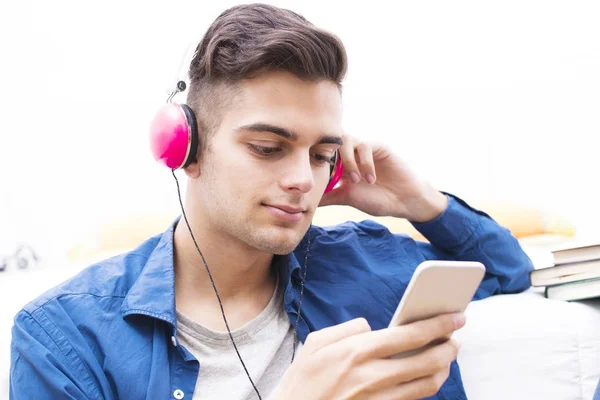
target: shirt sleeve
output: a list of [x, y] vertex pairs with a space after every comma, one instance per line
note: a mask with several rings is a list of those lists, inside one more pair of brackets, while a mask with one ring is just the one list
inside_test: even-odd
[[486, 274], [473, 299], [481, 299], [494, 294], [518, 293], [530, 287], [530, 273], [533, 269], [533, 264], [509, 230], [501, 226], [487, 214], [470, 206], [464, 201], [453, 195], [443, 193], [449, 198], [448, 206], [442, 214], [433, 220], [423, 223], [413, 222], [413, 226], [427, 239], [429, 243], [419, 241], [417, 245], [427, 260], [447, 260], [480, 261], [486, 268]]
[[9, 391], [11, 400], [24, 400], [35, 399], [39, 400], [52, 399], [70, 399], [74, 400], [100, 398], [94, 395], [88, 396], [90, 385], [77, 370], [72, 363], [72, 359], [77, 356], [75, 350], [69, 345], [67, 340], [59, 334], [60, 330], [56, 330], [25, 311], [21, 311], [15, 318], [12, 330], [10, 380], [10, 386]]

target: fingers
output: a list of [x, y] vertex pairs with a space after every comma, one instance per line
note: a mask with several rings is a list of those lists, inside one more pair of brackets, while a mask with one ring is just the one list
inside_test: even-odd
[[[466, 321], [464, 313], [453, 313], [436, 316], [432, 318], [401, 326], [390, 328], [391, 331], [400, 331], [404, 341], [404, 351], [408, 351], [420, 348], [436, 340], [449, 338], [455, 331], [463, 327]], [[393, 345], [389, 347], [392, 349]]]
[[449, 376], [449, 366], [433, 375], [424, 377], [405, 384], [397, 385], [376, 393], [369, 397], [370, 399], [383, 400], [401, 399], [405, 400], [410, 399], [420, 399], [436, 395]]
[[[420, 398], [435, 394], [448, 376], [450, 365], [456, 358], [458, 354], [459, 346], [455, 340], [449, 340], [444, 343], [432, 347], [419, 354], [400, 359], [374, 359], [357, 365], [351, 373], [351, 381], [354, 383], [352, 387], [348, 387], [349, 397], [370, 394], [369, 398]], [[397, 397], [402, 393], [407, 397]]]
[[286, 373], [282, 382], [287, 391], [283, 390], [284, 395], [289, 394], [292, 387], [297, 389], [299, 381], [311, 381], [310, 388], [302, 388], [314, 392], [318, 398], [354, 398], [374, 395], [381, 396], [376, 398], [392, 398], [413, 399], [426, 397], [437, 392], [449, 374], [449, 366], [457, 356], [459, 346], [454, 340], [450, 339], [441, 344], [433, 345], [416, 354], [400, 358], [391, 358], [394, 354], [420, 348], [438, 338], [448, 337], [457, 329], [464, 325], [464, 316], [459, 314], [447, 314], [402, 326], [372, 331], [365, 318], [359, 318], [309, 334], [298, 358]]
[[356, 146], [355, 151], [360, 172], [361, 177], [364, 177], [369, 184], [375, 183], [375, 170], [373, 156], [373, 151], [371, 146], [366, 143], [362, 142]]
[[437, 339], [444, 338], [449, 338], [455, 330], [460, 329], [465, 323], [465, 318], [463, 313], [456, 313], [452, 314], [446, 314], [424, 320], [401, 326], [378, 330], [368, 333], [368, 337], [359, 336], [346, 339], [344, 345], [361, 353], [356, 356], [362, 360], [371, 359], [379, 359], [391, 357], [399, 353], [419, 349]]
[[343, 163], [345, 172], [350, 178], [353, 183], [358, 183], [360, 180], [360, 172], [356, 161], [354, 147], [355, 149], [355, 140], [348, 136], [344, 136], [344, 144], [340, 148], [340, 153], [342, 157], [342, 163]]
[[391, 361], [398, 362], [398, 368], [401, 372], [396, 375], [396, 379], [400, 378], [402, 382], [406, 382], [425, 377], [435, 375], [443, 371], [447, 371], [452, 361], [456, 360], [460, 347], [459, 343], [455, 339], [451, 339], [443, 343], [430, 348], [419, 354], [409, 358]]
[[344, 166], [345, 172], [353, 183], [357, 183], [362, 179], [366, 180], [369, 183], [375, 183], [376, 175], [373, 157], [373, 147], [365, 142], [361, 142], [349, 136], [344, 136], [344, 145], [340, 148], [340, 152]]
[[304, 352], [310, 354], [315, 352], [331, 344], [335, 343], [352, 336], [371, 331], [371, 329], [365, 318], [357, 318], [347, 322], [329, 327], [321, 330], [310, 333], [305, 340], [303, 348]]
[[442, 371], [448, 370], [449, 366], [457, 357], [460, 346], [455, 340], [451, 339], [443, 343], [429, 348], [421, 353], [408, 357], [400, 359], [383, 359], [373, 360], [362, 365], [369, 376], [366, 380], [372, 383], [373, 387], [384, 388], [410, 382], [419, 379], [435, 375]]

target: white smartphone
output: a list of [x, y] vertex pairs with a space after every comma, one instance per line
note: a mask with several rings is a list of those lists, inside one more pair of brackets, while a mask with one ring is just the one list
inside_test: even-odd
[[[399, 304], [390, 322], [389, 327], [407, 324], [439, 315], [449, 313], [464, 312], [472, 299], [485, 274], [485, 267], [482, 263], [473, 261], [452, 261], [430, 260], [422, 263], [417, 267]], [[395, 357], [406, 356], [410, 354], [403, 353]], [[419, 351], [408, 352], [414, 354]]]

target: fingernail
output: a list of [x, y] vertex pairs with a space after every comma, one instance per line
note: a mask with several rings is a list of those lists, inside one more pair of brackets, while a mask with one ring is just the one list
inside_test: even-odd
[[369, 184], [373, 184], [375, 180], [374, 176], [371, 174], [367, 174], [366, 177], [366, 179]]
[[351, 172], [350, 175], [351, 179], [353, 183], [357, 183], [361, 180], [360, 179], [359, 175], [355, 172]]
[[456, 329], [460, 328], [465, 324], [466, 320], [465, 315], [461, 313], [454, 316], [454, 321], [456, 328]]

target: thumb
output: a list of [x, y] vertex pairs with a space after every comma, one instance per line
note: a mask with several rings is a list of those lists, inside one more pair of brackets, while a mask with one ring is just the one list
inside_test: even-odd
[[340, 324], [327, 327], [317, 331], [312, 332], [308, 335], [304, 344], [305, 348], [305, 353], [310, 354], [330, 345], [352, 336], [357, 335], [371, 331], [371, 327], [365, 318], [359, 317]]

